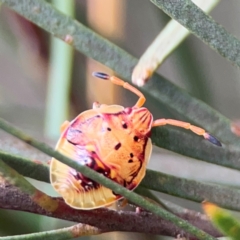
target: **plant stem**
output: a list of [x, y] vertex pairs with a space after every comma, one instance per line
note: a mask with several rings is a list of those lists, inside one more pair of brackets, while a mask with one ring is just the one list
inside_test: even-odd
[[[48, 83], [47, 94], [46, 111], [45, 122], [45, 133], [47, 137], [55, 140], [59, 135], [59, 130], [62, 123], [69, 118], [69, 98], [71, 82], [71, 76], [73, 64], [73, 48], [66, 43], [52, 36], [51, 38], [50, 57], [50, 62]], [[53, 0], [53, 4], [55, 5], [58, 10], [64, 13], [69, 16], [74, 16], [74, 1], [72, 0], [65, 1]]]
[[0, 240], [43, 240], [41, 239], [48, 240], [63, 240], [81, 237], [81, 236], [85, 236], [94, 235], [102, 233], [98, 228], [83, 224], [79, 224], [66, 228], [37, 233], [25, 234], [14, 236], [0, 237]]

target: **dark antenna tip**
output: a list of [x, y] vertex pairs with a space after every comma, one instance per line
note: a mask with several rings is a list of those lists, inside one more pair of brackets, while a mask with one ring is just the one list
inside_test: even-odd
[[205, 133], [204, 136], [204, 138], [213, 144], [218, 146], [221, 147], [222, 145], [220, 141], [216, 139], [216, 138], [208, 133]]
[[107, 80], [111, 77], [109, 75], [101, 72], [93, 72], [92, 74], [93, 76], [101, 79]]

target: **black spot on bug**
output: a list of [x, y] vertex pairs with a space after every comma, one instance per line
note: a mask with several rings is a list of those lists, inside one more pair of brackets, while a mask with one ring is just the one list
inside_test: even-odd
[[133, 153], [130, 153], [130, 157], [132, 158], [134, 156]]
[[96, 115], [97, 119], [98, 118], [102, 117], [100, 115]]
[[132, 163], [133, 161], [134, 160], [130, 159], [129, 158], [128, 163]]
[[121, 147], [121, 143], [119, 143], [115, 146], [115, 150], [117, 150]]
[[123, 123], [122, 127], [125, 129], [127, 129], [127, 124], [125, 123]]
[[111, 131], [111, 128], [108, 127], [107, 130], [110, 131]]
[[139, 137], [138, 136], [134, 136], [134, 138], [133, 138], [136, 143], [139, 139]]

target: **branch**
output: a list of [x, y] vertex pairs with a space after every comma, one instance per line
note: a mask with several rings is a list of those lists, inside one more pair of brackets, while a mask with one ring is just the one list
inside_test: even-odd
[[[101, 232], [124, 231], [137, 232], [172, 236], [174, 237], [179, 234], [182, 234], [187, 237], [190, 237], [190, 235], [180, 229], [167, 221], [157, 217], [152, 213], [141, 211], [139, 213], [127, 211], [117, 211], [106, 208], [102, 208], [95, 210], [90, 210], [86, 211], [73, 209], [66, 205], [63, 200], [59, 198], [55, 198], [58, 203], [58, 209], [53, 213], [45, 211], [31, 200], [28, 195], [20, 191], [15, 187], [11, 185], [6, 185], [0, 184], [0, 208], [7, 209], [18, 210], [57, 218], [91, 225], [97, 227]], [[185, 219], [199, 228], [207, 232], [213, 236], [218, 237], [222, 235], [213, 227], [208, 219], [205, 215], [186, 209], [176, 212], [178, 216]], [[192, 236], [191, 235], [191, 240], [195, 240], [198, 239]]]
[[32, 200], [34, 202], [47, 211], [54, 211], [57, 207], [57, 203], [55, 200], [39, 190], [32, 185], [21, 175], [16, 171], [10, 167], [6, 164], [0, 159], [0, 179], [2, 183], [7, 182], [15, 186], [21, 191], [29, 195], [29, 196]]
[[[117, 46], [90, 30], [82, 24], [58, 11], [45, 1], [33, 0], [0, 0], [0, 3], [4, 3], [12, 9], [60, 39], [65, 40], [67, 35], [72, 37], [72, 46], [87, 56], [109, 67], [125, 79], [129, 81], [133, 67], [137, 64], [137, 59], [132, 56]], [[163, 103], [192, 122], [207, 129], [211, 133], [217, 137], [224, 143], [240, 146], [240, 139], [235, 136], [230, 130], [230, 120], [225, 117], [204, 103], [192, 97], [184, 91], [162, 77], [155, 75], [141, 90], [147, 95], [149, 99], [154, 99]], [[159, 105], [157, 102], [155, 106]]]
[[41, 239], [48, 240], [53, 240], [51, 239], [58, 240], [63, 240], [81, 237], [84, 236], [94, 235], [102, 233], [98, 228], [83, 224], [79, 224], [66, 228], [64, 228], [50, 231], [35, 233], [27, 234], [23, 234], [14, 236], [0, 237], [0, 240], [26, 240], [43, 240]]
[[18, 138], [32, 146], [53, 157], [63, 163], [71, 167], [85, 176], [112, 190], [116, 193], [126, 198], [130, 201], [139, 206], [151, 212], [156, 214], [157, 216], [162, 218], [173, 223], [184, 230], [197, 237], [201, 240], [213, 240], [215, 239], [203, 231], [193, 226], [186, 221], [183, 220], [171, 213], [146, 200], [142, 197], [135, 193], [114, 182], [102, 175], [84, 165], [81, 165], [77, 162], [61, 154], [50, 147], [44, 143], [38, 141], [33, 139], [19, 130], [15, 128], [2, 119], [0, 119], [0, 128]]

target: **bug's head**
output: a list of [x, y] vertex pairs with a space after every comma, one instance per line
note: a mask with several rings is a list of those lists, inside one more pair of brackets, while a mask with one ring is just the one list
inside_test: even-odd
[[134, 128], [135, 129], [141, 134], [144, 135], [148, 134], [151, 130], [152, 127], [153, 117], [152, 115], [147, 108], [141, 107], [143, 108], [136, 108], [132, 107], [134, 108], [125, 108], [124, 110], [126, 114], [128, 120]]

